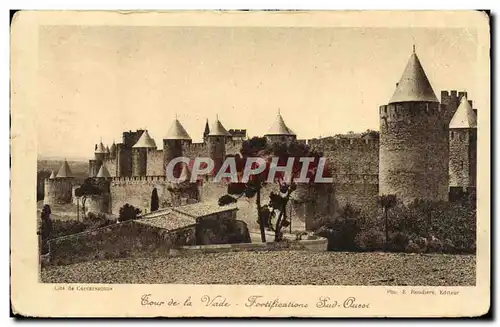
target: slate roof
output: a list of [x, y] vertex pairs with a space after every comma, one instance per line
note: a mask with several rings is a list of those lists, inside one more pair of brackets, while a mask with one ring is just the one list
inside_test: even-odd
[[98, 173], [96, 177], [101, 178], [107, 178], [111, 177], [110, 173], [109, 172], [104, 163], [103, 163], [100, 168]]
[[165, 135], [165, 139], [169, 139], [174, 140], [174, 139], [183, 140], [191, 140], [191, 138], [178, 119], [175, 119], [166, 136]]
[[414, 51], [410, 57], [406, 67], [393, 95], [389, 103], [412, 102], [439, 102], [435, 94], [423, 68], [417, 55]]
[[216, 119], [216, 120], [210, 129], [208, 136], [231, 136], [231, 135], [224, 127], [218, 119]]
[[278, 113], [278, 114], [275, 121], [271, 127], [266, 134], [267, 135], [295, 135], [295, 134], [285, 123], [280, 113]]
[[471, 106], [466, 96], [463, 96], [461, 100], [460, 104], [455, 113], [450, 123], [449, 128], [477, 128], [477, 119], [476, 115]]
[[156, 146], [155, 142], [150, 136], [147, 130], [145, 130], [142, 134], [138, 141], [137, 141], [135, 145], [133, 145], [133, 148], [156, 148]]
[[56, 178], [68, 178], [73, 177], [73, 175], [69, 166], [66, 160], [65, 160], [63, 164], [61, 166], [56, 176]]

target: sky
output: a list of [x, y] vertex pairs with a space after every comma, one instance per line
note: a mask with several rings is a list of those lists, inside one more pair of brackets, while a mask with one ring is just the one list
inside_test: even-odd
[[467, 91], [479, 112], [488, 99], [475, 99], [479, 77], [477, 73], [477, 38], [475, 30], [448, 28], [380, 28], [298, 27], [294, 28], [270, 27], [53, 26], [39, 28], [37, 115], [38, 155], [44, 157], [92, 158], [95, 144], [102, 139], [104, 145], [121, 142], [122, 131], [147, 129], [160, 147], [176, 115], [195, 142], [200, 142], [207, 118], [211, 125], [217, 116], [226, 129], [247, 129], [249, 136], [263, 136], [273, 123], [279, 110], [288, 126], [302, 139], [323, 137], [351, 131], [360, 132], [370, 129], [379, 130], [378, 107], [388, 102], [411, 54], [413, 44], [438, 99], [442, 90]]

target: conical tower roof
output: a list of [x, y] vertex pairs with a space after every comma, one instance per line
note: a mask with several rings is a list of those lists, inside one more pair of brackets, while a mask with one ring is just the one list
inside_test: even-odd
[[68, 178], [73, 177], [72, 174], [71, 170], [66, 160], [65, 160], [63, 164], [61, 166], [56, 176], [56, 178]]
[[110, 149], [109, 146], [106, 146], [105, 151], [106, 154], [109, 154], [110, 153]]
[[156, 148], [156, 146], [155, 142], [150, 136], [147, 130], [145, 130], [139, 139], [133, 147], [134, 148]]
[[102, 140], [98, 145], [96, 151], [95, 149], [95, 153], [106, 153], [106, 150], [102, 142]]
[[108, 170], [105, 165], [106, 164], [102, 164], [96, 177], [101, 178], [107, 178], [111, 177], [111, 176]]
[[287, 127], [280, 113], [278, 113], [277, 117], [274, 123], [271, 127], [266, 134], [267, 135], [295, 135], [295, 134], [291, 129]]
[[450, 123], [449, 128], [477, 128], [477, 118], [467, 98], [467, 96], [463, 96], [461, 100], [460, 104], [455, 113]]
[[51, 175], [50, 175], [49, 179], [53, 179], [56, 178], [55, 172], [53, 171], [51, 171]]
[[112, 145], [110, 147], [110, 153], [113, 154], [116, 152], [116, 145], [114, 141], [113, 141]]
[[181, 124], [177, 118], [176, 118], [173, 123], [164, 139], [179, 140], [191, 140], [191, 138], [187, 132]]
[[209, 123], [207, 118], [204, 130], [203, 137], [206, 137], [210, 132]]
[[413, 51], [412, 55], [411, 55], [406, 67], [393, 95], [389, 103], [410, 102], [439, 102], [435, 94], [416, 53]]
[[217, 117], [216, 120], [212, 126], [208, 135], [209, 136], [231, 136], [231, 135], [224, 127], [218, 119]]

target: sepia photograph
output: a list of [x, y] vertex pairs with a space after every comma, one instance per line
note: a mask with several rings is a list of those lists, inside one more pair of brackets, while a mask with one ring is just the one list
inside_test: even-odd
[[[339, 309], [334, 315], [343, 315], [342, 310], [372, 308], [375, 296], [412, 296], [425, 303], [463, 295], [462, 287], [472, 290], [484, 282], [489, 289], [489, 274], [480, 283], [479, 270], [489, 270], [489, 211], [489, 196], [489, 160], [481, 145], [489, 151], [490, 100], [488, 71], [489, 67], [489, 21], [485, 12], [442, 12], [444, 24], [439, 24], [422, 14], [405, 15], [412, 23], [387, 26], [387, 13], [364, 13], [367, 19], [344, 13], [347, 24], [303, 12], [305, 19], [286, 20], [295, 13], [278, 12], [260, 13], [258, 24], [250, 24], [252, 12], [190, 12], [183, 15], [207, 17], [208, 24], [190, 24], [181, 13], [160, 13], [151, 25], [125, 16], [80, 23], [79, 19], [93, 14], [82, 12], [70, 23], [71, 12], [50, 14], [67, 19], [36, 24], [30, 91], [34, 91], [29, 113], [33, 119], [30, 151], [37, 162], [24, 167], [36, 174], [36, 196], [23, 221], [32, 220], [29, 238], [36, 249], [36, 265], [31, 268], [38, 284], [63, 293], [73, 289], [103, 294], [121, 285], [181, 285], [256, 286], [263, 289], [282, 286], [323, 287], [373, 287], [374, 293], [363, 302], [358, 296], [333, 298], [331, 290], [307, 304], [258, 295], [245, 296], [241, 307], [290, 308]], [[140, 307], [169, 305], [159, 292], [138, 292]], [[199, 305], [229, 307], [232, 300], [222, 295], [199, 294]], [[467, 14], [474, 18], [465, 26], [450, 23]], [[23, 11], [11, 23], [21, 29]], [[12, 44], [21, 37], [12, 32]], [[369, 25], [370, 16], [379, 23]], [[485, 256], [481, 264], [478, 250]]]

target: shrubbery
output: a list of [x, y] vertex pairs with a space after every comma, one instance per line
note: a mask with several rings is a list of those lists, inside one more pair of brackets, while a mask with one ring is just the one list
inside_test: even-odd
[[327, 237], [329, 241], [328, 250], [355, 251], [370, 251], [385, 250], [398, 252], [419, 253], [427, 252], [464, 253], [475, 253], [476, 247], [476, 212], [474, 201], [465, 201], [461, 203], [439, 202], [417, 200], [408, 205], [398, 203], [388, 210], [387, 220], [388, 234], [388, 244], [385, 244], [385, 216], [383, 210], [379, 211], [379, 216], [371, 218], [365, 216], [358, 210], [349, 204], [340, 210], [337, 218], [323, 218], [318, 221], [320, 227], [315, 230], [319, 236]]
[[115, 221], [107, 218], [104, 214], [98, 214], [88, 213], [88, 216], [84, 217], [83, 221], [71, 220], [52, 220], [52, 232], [50, 238], [55, 238], [75, 234], [104, 227], [109, 225], [115, 223]]
[[140, 214], [141, 214], [141, 210], [127, 203], [119, 209], [119, 221], [121, 222], [134, 219], [137, 219]]

